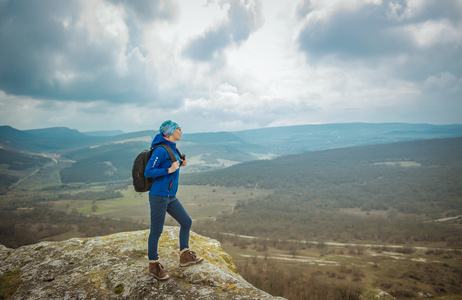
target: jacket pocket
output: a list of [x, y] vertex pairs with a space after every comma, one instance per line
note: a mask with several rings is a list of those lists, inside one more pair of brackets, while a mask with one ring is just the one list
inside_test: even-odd
[[153, 188], [150, 190], [152, 191], [156, 194], [161, 195], [167, 195], [169, 191], [170, 187], [169, 186], [171, 181], [169, 178], [165, 178], [168, 176], [163, 176], [159, 178], [153, 183]]

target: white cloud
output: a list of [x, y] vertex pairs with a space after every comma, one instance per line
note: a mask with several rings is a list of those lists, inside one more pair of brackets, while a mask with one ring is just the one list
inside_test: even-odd
[[443, 44], [456, 45], [460, 47], [462, 43], [462, 22], [455, 26], [454, 26], [447, 21], [426, 21], [426, 22], [414, 24], [410, 24], [407, 29], [411, 32], [413, 36], [416, 40], [419, 46], [426, 47], [430, 47], [439, 44]]

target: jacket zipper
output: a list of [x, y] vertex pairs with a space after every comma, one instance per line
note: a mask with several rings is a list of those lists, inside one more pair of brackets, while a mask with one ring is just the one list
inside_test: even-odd
[[170, 182], [168, 190], [168, 194], [167, 192], [169, 198], [169, 194], [172, 187], [173, 181], [174, 180], [170, 181]]

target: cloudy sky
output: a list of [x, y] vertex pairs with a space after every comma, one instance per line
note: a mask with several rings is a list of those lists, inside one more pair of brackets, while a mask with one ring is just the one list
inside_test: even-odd
[[228, 131], [288, 125], [350, 122], [400, 122], [441, 124], [462, 123], [462, 0], [220, 0], [0, 0], [0, 125], [9, 125], [21, 130], [61, 126], [86, 131], [119, 129], [128, 132], [158, 128], [162, 121], [169, 119], [177, 121], [185, 132]]

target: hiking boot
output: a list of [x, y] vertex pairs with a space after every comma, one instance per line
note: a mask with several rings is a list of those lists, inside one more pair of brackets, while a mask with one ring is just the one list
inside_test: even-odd
[[164, 272], [164, 267], [160, 264], [159, 260], [155, 261], [150, 261], [149, 264], [149, 273], [155, 277], [158, 281], [162, 281], [167, 280], [169, 279], [169, 275]]
[[188, 249], [185, 249], [180, 252], [180, 266], [184, 267], [189, 265], [199, 263], [203, 261], [203, 258], [199, 257], [197, 257], [195, 252]]

